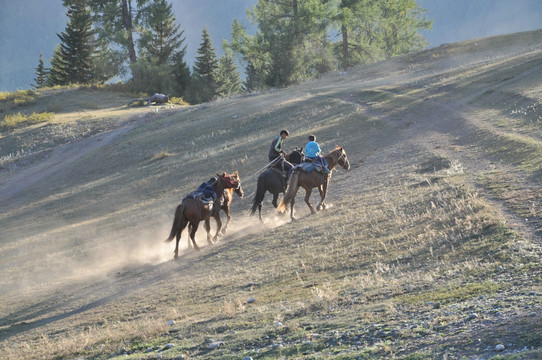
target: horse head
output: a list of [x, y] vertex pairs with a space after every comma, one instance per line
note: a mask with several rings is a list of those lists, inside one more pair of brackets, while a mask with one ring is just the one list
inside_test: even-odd
[[241, 186], [240, 185], [240, 181], [239, 176], [237, 170], [236, 172], [232, 174], [228, 174], [224, 172], [220, 175], [221, 174], [217, 174], [218, 177], [221, 181], [225, 189], [226, 188], [231, 188], [236, 189]]
[[345, 170], [349, 170], [350, 168], [350, 164], [348, 160], [346, 152], [343, 147], [336, 146], [340, 152], [340, 156], [338, 158], [338, 164]]
[[303, 162], [304, 158], [303, 150], [301, 148], [297, 147], [295, 149], [286, 156], [286, 160], [295, 165], [299, 164]]
[[238, 185], [234, 190], [237, 195], [241, 198], [243, 198], [244, 194], [244, 192], [242, 188], [241, 183], [240, 177], [238, 171], [236, 170], [232, 175], [237, 181]]
[[350, 168], [350, 164], [348, 160], [346, 152], [343, 147], [337, 145], [335, 149], [326, 156], [330, 156], [333, 159], [334, 163], [340, 166], [345, 170], [349, 170]]

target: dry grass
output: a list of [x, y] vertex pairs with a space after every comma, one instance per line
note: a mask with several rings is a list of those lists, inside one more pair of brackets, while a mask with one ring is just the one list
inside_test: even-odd
[[[63, 109], [57, 124], [10, 133], [0, 139], [6, 170], [0, 180], [48, 162], [47, 152], [60, 144], [102, 144], [4, 202], [0, 216], [2, 270], [0, 312], [0, 350], [7, 359], [120, 358], [174, 358], [180, 355], [193, 359], [288, 358], [378, 359], [492, 358], [496, 343], [504, 342], [508, 350], [499, 355], [512, 358], [516, 349], [526, 360], [540, 356], [541, 335], [537, 321], [541, 308], [542, 273], [540, 239], [535, 222], [540, 220], [540, 183], [533, 177], [541, 170], [536, 158], [539, 150], [538, 107], [530, 105], [523, 121], [504, 104], [497, 122], [488, 104], [497, 103], [511, 93], [529, 95], [531, 105], [542, 95], [540, 85], [522, 87], [524, 71], [539, 69], [531, 60], [532, 45], [525, 43], [525, 58], [516, 45], [526, 37], [523, 33], [516, 38], [496, 38], [475, 46], [470, 43], [441, 48], [361, 68], [346, 77], [336, 76], [252, 97], [223, 100], [196, 107], [161, 108], [158, 114], [146, 109], [120, 108], [98, 89], [66, 89], [61, 107], [53, 97], [37, 97], [29, 112], [49, 106]], [[165, 243], [175, 209], [182, 197], [216, 172], [239, 170], [246, 195], [253, 194], [259, 169], [265, 164], [268, 143], [282, 127], [291, 130], [286, 147], [303, 146], [309, 134], [316, 133], [324, 150], [344, 145], [352, 170], [333, 172], [326, 212], [310, 215], [299, 193], [296, 205], [298, 222], [276, 216], [266, 196], [264, 225], [246, 215], [252, 199], [233, 199], [233, 221], [226, 237], [198, 253], [185, 248], [187, 235], [183, 234], [180, 260], [172, 261], [173, 243]], [[490, 75], [502, 65], [507, 81]], [[201, 226], [196, 237], [199, 245], [206, 245]], [[492, 54], [491, 41], [499, 43], [499, 54]], [[514, 56], [503, 54], [507, 42]], [[224, 343], [211, 350], [211, 341]], [[82, 105], [88, 118], [81, 117]]]

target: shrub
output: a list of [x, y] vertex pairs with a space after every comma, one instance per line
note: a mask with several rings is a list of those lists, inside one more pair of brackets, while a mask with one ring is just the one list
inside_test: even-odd
[[46, 122], [50, 120], [54, 117], [54, 113], [50, 112], [36, 113], [35, 112], [29, 115], [18, 113], [6, 115], [4, 119], [0, 124], [1, 128], [13, 129], [24, 126], [37, 123]]

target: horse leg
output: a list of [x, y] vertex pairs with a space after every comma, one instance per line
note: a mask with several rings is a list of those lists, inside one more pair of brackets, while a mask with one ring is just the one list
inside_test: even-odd
[[227, 220], [225, 225], [221, 232], [222, 235], [225, 235], [226, 233], [227, 228], [230, 222], [232, 217], [230, 211], [229, 206], [224, 209], [224, 210], [227, 216]]
[[219, 237], [222, 225], [219, 212], [217, 211], [213, 217], [215, 218], [217, 224], [217, 228], [216, 233], [214, 237], [214, 241], [217, 242]]
[[179, 230], [176, 235], [176, 246], [174, 252], [174, 259], [178, 259], [179, 243], [181, 236], [182, 232], [186, 226], [187, 225], [187, 221], [183, 216], [181, 220], [181, 224], [180, 225]]
[[322, 185], [318, 186], [318, 189], [320, 194], [321, 200], [317, 208], [318, 211], [323, 210], [325, 210], [327, 206], [325, 203], [325, 199], [327, 194], [328, 181], [329, 179], [330, 178], [326, 179]]
[[312, 188], [305, 189], [306, 191], [306, 192], [304, 200], [305, 202], [308, 206], [312, 214], [315, 214], [316, 212], [312, 206], [312, 205], [309, 200], [312, 192]]
[[272, 203], [275, 208], [279, 207], [278, 206], [278, 197], [279, 193], [273, 193], [273, 196]]
[[260, 222], [264, 223], [263, 222], [262, 213], [261, 214], [262, 208], [262, 204], [260, 204], [262, 203], [258, 204], [259, 218]]
[[[189, 249], [193, 248], [192, 243], [190, 240], [190, 236], [188, 236], [187, 242], [188, 240], [187, 248]], [[190, 234], [192, 231], [192, 224], [188, 224], [188, 233]]]
[[199, 222], [195, 222], [197, 223], [191, 223], [190, 226], [190, 238], [192, 242], [194, 249], [199, 251], [200, 249], [196, 243], [195, 239], [195, 235], [199, 225]]
[[210, 219], [206, 219], [204, 223], [204, 227], [206, 231], [207, 236], [207, 240], [210, 245], [214, 244], [212, 240], [212, 238], [210, 232], [211, 232]]

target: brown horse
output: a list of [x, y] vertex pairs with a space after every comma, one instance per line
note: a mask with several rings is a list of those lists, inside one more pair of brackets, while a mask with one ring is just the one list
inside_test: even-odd
[[285, 195], [278, 205], [277, 209], [281, 214], [285, 211], [288, 204], [291, 204], [291, 211], [290, 216], [292, 220], [295, 220], [294, 213], [294, 209], [295, 197], [299, 187], [303, 187], [306, 193], [304, 199], [312, 214], [316, 212], [311, 204], [309, 200], [313, 188], [317, 187], [320, 194], [321, 200], [317, 208], [319, 210], [326, 208], [325, 199], [327, 194], [327, 190], [331, 176], [331, 171], [336, 165], [340, 165], [344, 170], [349, 170], [350, 166], [346, 152], [343, 147], [338, 147], [329, 153], [324, 157], [327, 162], [330, 173], [318, 172], [314, 170], [308, 173], [296, 167], [289, 179], [289, 185]]
[[224, 200], [224, 190], [230, 188], [234, 189], [239, 187], [238, 174], [236, 171], [234, 174], [226, 174], [218, 175], [218, 179], [212, 185], [215, 189], [216, 194], [218, 195], [215, 201], [211, 203], [204, 203], [200, 200], [193, 197], [188, 196], [184, 198], [180, 205], [176, 208], [173, 225], [169, 236], [167, 242], [172, 241], [176, 236], [175, 258], [178, 258], [178, 251], [181, 234], [185, 227], [189, 224], [190, 239], [194, 248], [199, 250], [195, 240], [195, 235], [200, 222], [204, 220], [204, 226], [207, 233], [207, 240], [209, 244], [214, 244], [210, 231], [210, 218], [214, 217], [217, 223], [217, 231], [214, 239], [216, 242], [222, 225], [219, 214], [220, 209]]
[[222, 205], [220, 209], [224, 211], [227, 216], [227, 220], [221, 232], [223, 236], [226, 234], [227, 228], [231, 220], [230, 207], [231, 203], [233, 199], [233, 195], [234, 191], [240, 198], [243, 198], [244, 194], [243, 190], [241, 186], [241, 181], [237, 172], [234, 172], [233, 177], [238, 182], [238, 186], [235, 188], [229, 187], [224, 189], [224, 200]]

